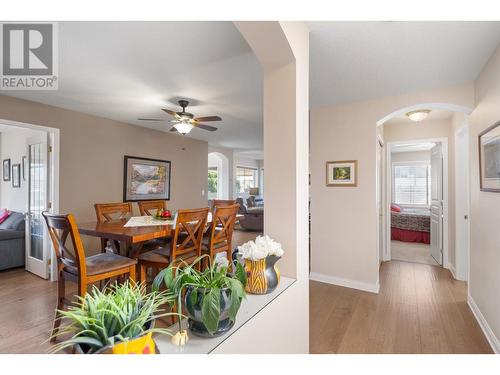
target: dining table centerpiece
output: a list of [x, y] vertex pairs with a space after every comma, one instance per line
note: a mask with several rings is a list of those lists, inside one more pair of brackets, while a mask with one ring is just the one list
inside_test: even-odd
[[[220, 336], [229, 331], [233, 326], [243, 298], [245, 298], [245, 290], [246, 276], [243, 266], [236, 262], [231, 272], [227, 258], [207, 262], [208, 266], [200, 270], [205, 258], [211, 259], [208, 255], [202, 255], [189, 264], [182, 260], [174, 263], [161, 271], [156, 277], [153, 283], [153, 290], [159, 290], [163, 285], [177, 297], [178, 314], [181, 315], [184, 309], [188, 319], [188, 328], [194, 335], [202, 337], [215, 337]], [[179, 319], [179, 330], [174, 336], [172, 341], [174, 345], [183, 345], [187, 343], [187, 332], [183, 330]]]
[[155, 354], [157, 350], [152, 334], [157, 333], [172, 335], [168, 329], [154, 327], [155, 319], [165, 316], [178, 315], [171, 312], [166, 312], [162, 306], [171, 304], [175, 300], [170, 292], [155, 292], [148, 293], [145, 286], [128, 281], [122, 284], [114, 284], [101, 291], [95, 285], [91, 292], [82, 297], [78, 297], [78, 302], [67, 310], [60, 310], [61, 317], [66, 323], [56, 336], [71, 337], [53, 346], [52, 352], [56, 352], [72, 346], [76, 354]]
[[280, 275], [278, 268], [276, 266], [276, 262], [285, 254], [281, 244], [272, 239], [267, 235], [264, 236], [259, 236], [253, 241], [249, 241], [238, 247], [238, 254], [244, 261], [247, 280], [245, 289], [247, 293], [256, 294], [267, 294], [275, 290], [279, 283]]

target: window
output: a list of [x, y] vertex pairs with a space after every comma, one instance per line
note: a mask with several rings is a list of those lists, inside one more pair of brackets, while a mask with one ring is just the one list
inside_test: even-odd
[[431, 184], [430, 169], [430, 165], [426, 163], [405, 163], [403, 164], [393, 164], [393, 201], [398, 204], [405, 205], [430, 205], [430, 188]]
[[218, 167], [209, 167], [208, 170], [208, 198], [209, 200], [218, 198]]
[[258, 187], [258, 171], [256, 168], [242, 167], [236, 167], [236, 192], [240, 197], [246, 193], [248, 194], [250, 188], [254, 187]]

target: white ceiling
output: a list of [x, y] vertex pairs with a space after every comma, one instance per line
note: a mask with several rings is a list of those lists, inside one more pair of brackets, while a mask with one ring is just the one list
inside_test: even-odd
[[475, 79], [488, 59], [500, 42], [500, 22], [354, 22], [307, 22], [310, 32], [310, 86], [311, 106], [316, 107], [401, 94], [413, 91], [453, 85], [469, 82]]
[[[420, 123], [430, 121], [446, 120], [450, 120], [454, 112], [447, 110], [432, 110], [424, 120], [420, 122]], [[404, 125], [418, 125], [419, 123], [411, 120], [409, 118], [406, 114], [396, 117], [394, 117], [387, 121], [383, 124], [384, 126], [397, 125], [403, 124]], [[424, 109], [426, 108], [421, 108]]]
[[33, 91], [5, 92], [5, 94], [146, 127], [167, 131], [171, 127], [167, 120], [161, 123], [138, 121], [140, 117], [172, 119], [159, 109], [166, 108], [178, 111], [177, 98], [193, 99], [187, 110], [196, 116], [219, 115], [224, 121], [207, 123], [220, 129], [214, 133], [194, 128], [189, 136], [206, 141], [213, 145], [248, 150], [261, 149], [263, 145], [262, 116], [262, 70], [254, 54], [232, 22], [59, 22], [59, 91]]
[[[183, 96], [198, 103], [187, 108], [197, 116], [218, 115], [224, 119], [221, 123], [208, 123], [220, 128], [212, 133], [195, 129], [188, 136], [208, 141], [212, 145], [232, 148], [256, 157], [262, 154], [263, 142], [262, 117], [262, 69], [250, 48], [231, 22], [60, 22], [59, 27], [59, 90], [42, 92], [26, 91], [1, 93], [133, 124], [167, 131], [170, 127], [167, 121], [161, 123], [137, 121], [138, 117], [170, 118], [160, 108], [177, 109], [175, 99]], [[474, 80], [500, 41], [500, 22], [307, 22], [311, 30], [310, 73], [310, 85], [311, 107], [323, 106], [463, 83]]]
[[409, 152], [430, 151], [436, 144], [437, 143], [429, 142], [418, 142], [414, 143], [409, 143], [407, 144], [393, 145], [390, 152], [394, 153]]

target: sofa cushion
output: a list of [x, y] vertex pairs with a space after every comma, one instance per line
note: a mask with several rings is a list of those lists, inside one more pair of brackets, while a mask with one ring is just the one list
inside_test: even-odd
[[1, 211], [0, 209], [0, 224], [4, 222], [10, 215], [10, 211], [6, 209], [2, 209]]
[[0, 241], [7, 240], [22, 238], [26, 237], [24, 231], [11, 230], [7, 229], [5, 230], [0, 230]]
[[7, 229], [20, 231], [24, 231], [25, 227], [25, 219], [23, 214], [19, 212], [11, 211], [10, 215], [5, 221], [0, 224], [0, 229]]

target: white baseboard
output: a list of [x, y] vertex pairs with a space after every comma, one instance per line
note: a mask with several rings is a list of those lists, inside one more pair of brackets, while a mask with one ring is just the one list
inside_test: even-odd
[[379, 293], [379, 289], [380, 287], [379, 282], [372, 284], [333, 276], [321, 274], [314, 272], [310, 272], [310, 280], [331, 284], [344, 287], [356, 289], [373, 293]]
[[449, 269], [452, 275], [455, 280], [458, 280], [456, 275], [456, 271], [455, 267], [451, 264], [450, 263], [448, 269]]
[[467, 300], [469, 306], [471, 310], [487, 339], [492, 349], [496, 354], [500, 354], [500, 342], [496, 336], [473, 299], [469, 294]]

